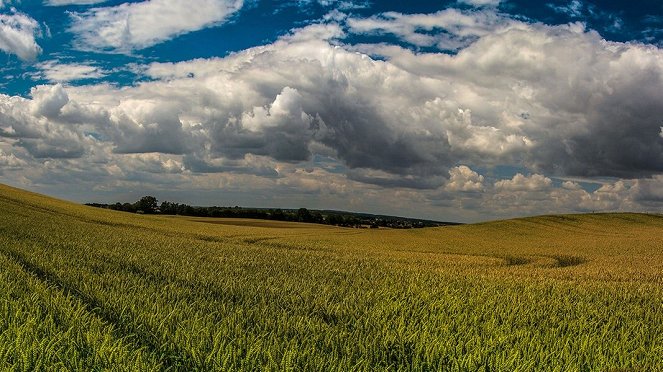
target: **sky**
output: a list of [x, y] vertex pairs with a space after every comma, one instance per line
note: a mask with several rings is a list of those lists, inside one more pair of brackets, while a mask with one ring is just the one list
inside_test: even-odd
[[385, 1], [367, 0], [0, 0], [0, 182], [78, 202], [132, 202], [145, 195], [195, 205], [336, 209], [465, 222], [541, 214], [620, 211], [663, 212], [663, 2], [655, 1], [592, 0], [531, 1], [521, 0]]

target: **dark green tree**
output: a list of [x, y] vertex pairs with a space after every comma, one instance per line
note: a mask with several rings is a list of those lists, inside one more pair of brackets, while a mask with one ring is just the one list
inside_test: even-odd
[[156, 213], [158, 206], [158, 201], [155, 197], [151, 196], [143, 196], [139, 201], [135, 203], [136, 210], [148, 214]]
[[311, 213], [305, 208], [300, 208], [297, 212], [297, 220], [300, 222], [311, 222], [312, 218]]
[[160, 213], [164, 214], [173, 215], [177, 214], [177, 210], [179, 204], [171, 202], [166, 201], [162, 202], [159, 209], [160, 209]]

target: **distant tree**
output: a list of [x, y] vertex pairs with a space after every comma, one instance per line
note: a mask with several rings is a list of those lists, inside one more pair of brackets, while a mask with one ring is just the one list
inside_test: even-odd
[[121, 203], [109, 204], [87, 203], [91, 206], [135, 213], [147, 213], [174, 214], [186, 216], [212, 217], [250, 218], [316, 223], [359, 228], [368, 226], [372, 228], [382, 227], [397, 228], [417, 228], [429, 226], [441, 226], [447, 224], [438, 222], [395, 217], [366, 215], [342, 212], [309, 210], [305, 208], [295, 209], [266, 209], [234, 207], [221, 207], [217, 206], [207, 207], [193, 206], [165, 201], [158, 205], [157, 199], [152, 196], [146, 196], [134, 203]]
[[158, 206], [158, 201], [155, 197], [151, 196], [143, 196], [139, 201], [135, 203], [135, 207], [137, 211], [142, 211], [147, 214], [156, 213]]
[[343, 220], [342, 216], [335, 214], [331, 214], [327, 216], [326, 220], [328, 224], [333, 225], [341, 225], [343, 224]]
[[311, 213], [305, 208], [299, 208], [297, 212], [297, 220], [300, 222], [311, 222], [312, 218]]
[[171, 202], [166, 201], [162, 202], [159, 209], [160, 209], [160, 213], [164, 214], [173, 215], [177, 214], [177, 210], [179, 204]]
[[275, 210], [271, 210], [270, 213], [271, 219], [278, 220], [285, 220], [286, 218], [285, 214], [284, 213], [281, 209], [273, 209]]
[[324, 223], [324, 219], [321, 213], [319, 212], [312, 212], [311, 214], [311, 218], [310, 222], [317, 223]]
[[135, 205], [130, 203], [125, 203], [123, 204], [122, 205], [122, 209], [120, 210], [127, 212], [135, 212], [136, 210]]

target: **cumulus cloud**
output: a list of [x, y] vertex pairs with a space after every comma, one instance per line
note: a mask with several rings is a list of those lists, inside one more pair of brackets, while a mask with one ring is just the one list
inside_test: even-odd
[[539, 174], [534, 174], [529, 176], [525, 176], [518, 172], [511, 180], [500, 180], [495, 183], [495, 188], [499, 190], [514, 191], [535, 191], [547, 189], [552, 185], [552, 180], [549, 178]]
[[111, 127], [104, 131], [115, 143], [114, 151], [118, 153], [138, 153], [157, 152], [169, 154], [183, 154], [190, 151], [191, 140], [193, 136], [192, 132], [185, 131], [179, 116], [178, 108], [170, 106], [165, 102], [161, 102], [149, 99], [129, 99], [124, 101], [116, 108], [110, 112], [108, 117], [102, 116], [101, 120], [110, 120]]
[[571, 181], [564, 181], [562, 184], [562, 188], [566, 189], [567, 190], [581, 190], [582, 188], [578, 183]]
[[[541, 214], [579, 212], [592, 212], [599, 211], [608, 212], [631, 211], [654, 211], [663, 206], [663, 202], [644, 203], [637, 200], [638, 184], [645, 180], [619, 180], [612, 182], [607, 182], [598, 189], [592, 192], [587, 191], [568, 182], [564, 183], [561, 187], [547, 186], [533, 190], [518, 189], [514, 190], [496, 188], [482, 199], [482, 205], [485, 210], [499, 211], [494, 217], [520, 216], [527, 214]], [[658, 181], [657, 186], [659, 187], [663, 185]]]
[[11, 14], [0, 14], [0, 49], [6, 53], [12, 54], [16, 55], [20, 60], [29, 61], [35, 60], [42, 50], [35, 40], [40, 31], [40, 27], [37, 21], [27, 15], [20, 13], [13, 13]]
[[61, 85], [53, 86], [37, 86], [31, 90], [32, 99], [0, 95], [0, 143], [10, 139], [15, 147], [25, 149], [30, 156], [36, 159], [53, 158], [78, 158], [84, 155], [93, 142], [78, 128], [69, 123], [64, 124], [60, 120], [63, 109], [69, 102], [69, 97]]
[[641, 179], [635, 180], [633, 185], [630, 191], [634, 200], [641, 203], [648, 205], [656, 206], [660, 207], [663, 203], [663, 175], [657, 175], [647, 179]]
[[94, 8], [81, 13], [72, 13], [72, 24], [69, 30], [76, 35], [76, 43], [79, 48], [87, 50], [127, 53], [132, 51], [149, 47], [183, 34], [220, 24], [224, 22], [234, 13], [240, 10], [243, 4], [243, 0], [148, 0], [136, 3], [124, 3], [117, 6]]
[[30, 103], [32, 107], [32, 112], [37, 116], [44, 116], [51, 119], [57, 117], [60, 113], [61, 109], [69, 102], [69, 98], [62, 85], [59, 84], [50, 86], [45, 85], [34, 87], [31, 91], [32, 100]]
[[445, 187], [446, 191], [454, 191], [473, 192], [482, 191], [484, 187], [483, 183], [484, 181], [484, 176], [480, 175], [468, 167], [463, 165], [452, 168], [449, 171], [449, 180]]

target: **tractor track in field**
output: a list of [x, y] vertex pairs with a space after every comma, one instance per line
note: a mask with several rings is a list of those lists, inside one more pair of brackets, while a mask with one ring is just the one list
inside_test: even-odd
[[444, 251], [423, 251], [401, 250], [395, 250], [395, 252], [404, 252], [413, 255], [433, 256], [456, 258], [468, 258], [480, 260], [485, 260], [484, 264], [497, 267], [502, 266], [517, 266], [532, 265], [545, 268], [565, 268], [580, 265], [589, 261], [583, 257], [568, 255], [524, 255], [520, 256], [514, 255], [485, 254], [452, 252]]
[[156, 338], [147, 325], [124, 321], [114, 310], [104, 307], [102, 303], [95, 298], [83, 292], [73, 285], [61, 279], [54, 273], [50, 272], [31, 262], [24, 255], [0, 246], [0, 253], [20, 266], [22, 270], [36, 278], [46, 285], [56, 289], [73, 298], [83, 304], [86, 310], [108, 324], [113, 326], [115, 335], [119, 339], [125, 339], [139, 348], [145, 348], [156, 357], [158, 362], [162, 364], [162, 370], [169, 370], [196, 371], [200, 369], [183, 350], [171, 345], [165, 351], [162, 344]]

